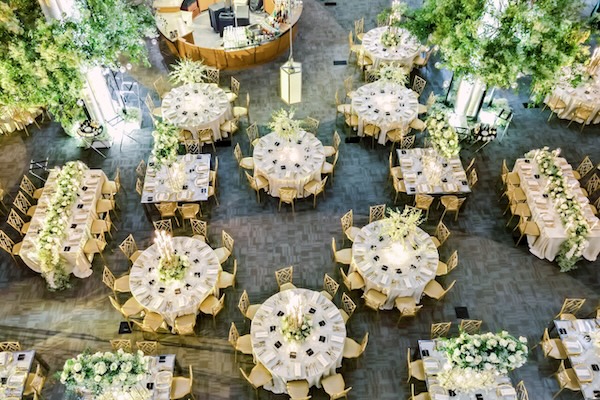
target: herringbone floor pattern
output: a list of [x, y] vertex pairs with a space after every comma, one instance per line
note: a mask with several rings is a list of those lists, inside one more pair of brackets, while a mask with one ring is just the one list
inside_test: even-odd
[[[582, 262], [578, 270], [568, 274], [559, 273], [556, 265], [530, 255], [525, 245], [515, 248], [494, 189], [503, 157], [511, 163], [529, 149], [545, 145], [562, 148], [566, 158], [575, 165], [587, 154], [600, 161], [599, 127], [589, 127], [581, 135], [576, 127], [566, 128], [566, 123], [555, 119], [547, 124], [539, 109], [524, 109], [528, 89], [524, 83], [519, 94], [505, 93], [515, 111], [514, 121], [504, 142], [493, 143], [475, 156], [480, 180], [457, 223], [449, 222], [452, 235], [440, 253], [445, 260], [455, 248], [459, 253], [459, 268], [442, 280], [445, 285], [457, 278], [458, 284], [441, 304], [427, 303], [420, 316], [398, 327], [396, 312], [373, 313], [360, 307], [348, 323], [349, 335], [357, 339], [370, 332], [370, 342], [361, 363], [345, 362], [342, 371], [348, 384], [353, 386], [350, 399], [390, 399], [407, 398], [405, 348], [416, 346], [418, 339], [428, 337], [431, 321], [457, 321], [453, 307], [466, 306], [471, 317], [484, 320], [484, 331], [504, 329], [535, 342], [560, 306], [564, 298], [578, 296], [589, 298], [583, 314], [593, 310], [598, 302], [600, 263]], [[226, 341], [229, 324], [233, 321], [246, 333], [248, 329], [236, 307], [240, 293], [246, 288], [253, 303], [262, 302], [278, 289], [273, 271], [290, 264], [295, 266], [294, 284], [320, 290], [324, 272], [340, 279], [328, 248], [332, 236], [341, 241], [340, 216], [353, 207], [356, 226], [367, 223], [369, 205], [393, 202], [392, 187], [386, 182], [389, 147], [378, 146], [373, 150], [367, 141], [356, 144], [343, 143], [335, 179], [313, 210], [312, 200], [298, 201], [295, 216], [287, 206], [277, 213], [277, 200], [269, 198], [257, 205], [254, 194], [240, 177], [230, 147], [217, 147], [220, 164], [218, 193], [220, 206], [203, 207], [212, 245], [218, 245], [222, 228], [235, 238], [234, 256], [239, 262], [238, 288], [226, 291], [226, 306], [214, 329], [209, 318], [200, 318], [196, 337], [161, 336], [161, 352], [175, 353], [181, 366], [193, 365], [195, 376], [194, 392], [198, 400], [251, 399], [254, 395], [234, 364], [232, 349]], [[64, 361], [87, 348], [107, 351], [110, 339], [116, 338], [120, 318], [107, 301], [108, 290], [101, 282], [101, 259], [94, 260], [94, 274], [86, 280], [73, 279], [74, 288], [57, 294], [47, 291], [41, 278], [3, 253], [0, 257], [0, 340], [17, 339], [27, 348], [35, 348], [55, 372], [60, 369]], [[0, 177], [14, 195], [30, 160], [48, 157], [52, 166], [77, 158], [112, 175], [117, 166], [122, 169], [125, 193], [118, 198], [121, 208], [118, 230], [106, 253], [109, 266], [118, 273], [125, 273], [129, 265], [116, 246], [131, 232], [141, 248], [151, 244], [153, 215], [146, 214], [134, 190], [136, 164], [149, 156], [151, 147], [150, 120], [146, 114], [143, 129], [134, 134], [139, 143], [126, 139], [109, 150], [105, 159], [81, 148], [54, 123], [46, 123], [29, 137], [20, 134], [0, 138]], [[346, 75], [355, 76], [355, 86], [360, 84], [358, 71], [352, 66], [333, 66], [333, 61], [347, 58], [347, 34], [354, 20], [365, 14], [367, 30], [375, 26], [375, 15], [387, 2], [350, 0], [327, 8], [322, 1], [306, 0], [295, 49], [295, 59], [303, 63], [303, 102], [296, 107], [298, 118], [310, 115], [321, 120], [318, 136], [329, 145], [334, 128], [345, 134], [342, 121], [335, 121], [334, 93]], [[222, 75], [223, 86], [233, 74], [242, 82], [242, 93], [251, 92], [251, 119], [259, 123], [264, 134], [270, 113], [284, 105], [278, 98], [278, 68], [285, 56], [274, 63]], [[550, 375], [558, 366], [534, 351], [528, 364], [513, 374], [513, 381], [524, 379], [532, 400], [549, 400], [558, 387]], [[163, 55], [156, 46], [152, 48], [152, 69], [134, 69], [131, 75], [147, 87], [165, 69]], [[442, 94], [442, 82], [450, 76], [435, 69], [432, 64], [420, 72], [429, 81], [424, 97], [431, 91]], [[47, 399], [67, 399], [62, 386], [51, 378], [44, 393]], [[424, 228], [431, 233], [442, 211], [434, 211]], [[233, 137], [247, 154], [249, 146], [244, 133]], [[252, 359], [241, 357], [241, 367], [250, 369]], [[313, 399], [326, 399], [321, 389], [312, 391]], [[286, 397], [263, 392], [261, 398], [282, 399]], [[122, 337], [140, 341], [142, 335], [138, 332]], [[467, 148], [462, 155], [466, 162], [473, 156]], [[357, 292], [351, 296], [362, 305]], [[3, 223], [1, 229], [12, 230]], [[177, 233], [189, 234], [181, 228]]]

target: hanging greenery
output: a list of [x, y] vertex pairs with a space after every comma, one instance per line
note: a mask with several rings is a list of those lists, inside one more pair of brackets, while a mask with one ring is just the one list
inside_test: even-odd
[[422, 8], [407, 12], [406, 18], [399, 25], [406, 28], [421, 39], [440, 47], [443, 65], [458, 75], [478, 77], [491, 87], [515, 88], [518, 77], [529, 75], [532, 80], [531, 88], [535, 99], [539, 99], [553, 87], [561, 67], [580, 61], [588, 55], [588, 49], [580, 45], [589, 37], [588, 24], [580, 18], [581, 0], [506, 0], [496, 9], [492, 0], [426, 0]]
[[148, 65], [146, 48], [143, 37], [154, 34], [154, 21], [148, 7], [131, 5], [122, 0], [77, 0], [76, 5], [79, 11], [79, 20], [68, 18], [46, 22], [38, 3], [33, 0], [9, 0], [0, 3], [0, 105], [26, 109], [30, 107], [45, 106], [66, 129], [85, 118], [83, 110], [78, 104], [84, 84], [83, 74], [87, 68], [98, 65], [117, 66], [117, 60], [123, 56], [128, 57], [134, 62], [142, 62]]

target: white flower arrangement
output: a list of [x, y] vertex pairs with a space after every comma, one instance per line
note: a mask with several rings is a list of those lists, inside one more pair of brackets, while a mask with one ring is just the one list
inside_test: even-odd
[[284, 315], [281, 319], [280, 333], [281, 333], [286, 341], [290, 342], [294, 341], [298, 342], [302, 342], [308, 338], [312, 331], [313, 326], [312, 319], [307, 315], [302, 315], [301, 321], [299, 323], [292, 315]]
[[391, 27], [388, 27], [382, 34], [380, 40], [381, 40], [381, 44], [385, 47], [397, 47], [400, 42], [400, 37], [397, 32], [395, 28]]
[[39, 232], [36, 244], [36, 254], [39, 261], [42, 275], [46, 281], [49, 289], [53, 291], [69, 288], [69, 275], [65, 270], [60, 254], [62, 243], [69, 220], [72, 205], [76, 199], [83, 177], [83, 172], [89, 168], [80, 161], [73, 161], [65, 164], [63, 168], [59, 170], [56, 180], [56, 191], [50, 199], [41, 231]]
[[191, 265], [188, 258], [183, 255], [173, 255], [170, 257], [161, 257], [158, 264], [158, 269], [159, 279], [164, 282], [169, 282], [181, 280], [185, 275], [186, 271]]
[[388, 64], [383, 64], [377, 72], [380, 81], [385, 81], [395, 83], [401, 85], [405, 85], [408, 81], [408, 76], [410, 72], [406, 67], [393, 63]]
[[504, 331], [497, 334], [491, 333], [469, 335], [462, 331], [458, 337], [452, 338], [442, 338], [437, 340], [436, 349], [446, 354], [450, 368], [472, 371], [489, 371], [494, 374], [505, 374], [525, 364], [528, 354], [527, 339], [523, 337], [516, 338]]
[[562, 243], [558, 254], [556, 258], [562, 272], [566, 272], [576, 268], [576, 264], [581, 258], [584, 250], [588, 244], [587, 238], [590, 228], [585, 217], [582, 212], [580, 204], [576, 199], [563, 175], [562, 168], [555, 162], [560, 153], [560, 149], [549, 151], [549, 147], [543, 147], [545, 148], [533, 150], [524, 155], [526, 158], [534, 160], [538, 166], [539, 172], [547, 178], [547, 182], [544, 191], [553, 201], [555, 209], [559, 216], [567, 234], [567, 239]]
[[200, 83], [205, 82], [208, 76], [206, 71], [209, 68], [200, 61], [196, 61], [186, 58], [182, 58], [174, 66], [172, 71], [169, 74], [169, 78], [173, 83], [182, 85], [189, 84]]
[[437, 375], [439, 385], [448, 390], [452, 390], [456, 393], [468, 393], [476, 390], [480, 390], [490, 388], [497, 386], [496, 379], [496, 374], [490, 370], [481, 371], [470, 368], [460, 368], [455, 366], [453, 367], [448, 364], [446, 364], [444, 369]]
[[430, 115], [426, 121], [426, 126], [430, 136], [431, 144], [442, 157], [446, 158], [450, 158], [458, 155], [460, 151], [460, 147], [458, 135], [455, 129], [449, 124], [447, 116], [443, 111], [436, 110]]
[[149, 366], [148, 359], [141, 351], [131, 354], [119, 349], [116, 353], [108, 352], [99, 352], [92, 354], [86, 352], [66, 361], [60, 374], [60, 381], [66, 386], [67, 390], [79, 392], [88, 391], [97, 396], [110, 392], [113, 388], [126, 392], [130, 391], [148, 375]]
[[401, 213], [398, 209], [395, 210], [391, 209], [387, 209], [388, 218], [384, 219], [384, 225], [381, 230], [381, 234], [389, 237], [394, 242], [399, 241], [403, 242], [405, 238], [416, 230], [416, 229], [423, 221], [422, 211], [414, 207], [406, 206]]
[[171, 165], [176, 159], [179, 146], [178, 136], [179, 134], [179, 129], [173, 125], [165, 122], [156, 122], [155, 129], [152, 133], [154, 139], [154, 143], [152, 151], [152, 155], [155, 161], [156, 166], [159, 167], [162, 165]]
[[300, 130], [300, 121], [293, 119], [294, 115], [294, 111], [292, 108], [288, 111], [281, 109], [272, 114], [271, 122], [268, 125], [269, 128], [279, 136], [284, 139], [291, 140], [295, 138], [298, 134]]

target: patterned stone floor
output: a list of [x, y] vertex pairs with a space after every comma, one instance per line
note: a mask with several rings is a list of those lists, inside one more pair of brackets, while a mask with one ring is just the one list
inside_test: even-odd
[[[441, 255], [445, 260], [455, 248], [459, 253], [459, 268], [442, 280], [446, 284], [457, 278], [457, 285], [439, 306], [427, 301], [422, 313], [413, 321], [397, 327], [397, 312], [373, 313], [360, 307], [348, 323], [349, 335], [357, 339], [370, 332], [370, 343], [359, 365], [345, 361], [341, 371], [352, 388], [350, 398], [396, 399], [407, 397], [405, 349], [416, 345], [418, 339], [428, 337], [430, 323], [437, 321], [458, 321], [453, 307], [466, 306], [471, 317], [484, 320], [484, 331], [505, 329], [535, 341], [559, 309], [564, 298], [578, 296], [589, 298], [583, 313], [591, 312], [598, 303], [600, 263], [582, 262], [577, 271], [561, 274], [556, 265], [531, 255], [525, 245], [515, 248], [494, 189], [503, 158], [510, 163], [530, 149], [545, 145], [562, 148], [566, 158], [575, 165], [587, 154], [600, 161], [599, 127], [588, 127], [582, 135], [576, 127], [555, 119], [546, 124], [547, 113], [522, 107], [528, 96], [525, 83], [518, 94], [504, 92], [516, 114], [508, 136], [500, 143], [494, 143], [475, 155], [480, 180], [457, 223], [449, 222], [452, 234]], [[207, 317], [199, 320], [196, 337], [161, 336], [161, 352], [176, 354], [180, 366], [194, 365], [196, 399], [251, 399], [254, 395], [234, 364], [232, 349], [227, 342], [227, 331], [231, 320], [247, 332], [236, 306], [240, 293], [246, 288], [252, 302], [262, 302], [277, 290], [274, 270], [290, 264], [295, 266], [294, 284], [320, 290], [324, 272], [340, 278], [331, 257], [329, 244], [332, 236], [341, 241], [339, 217], [349, 209], [354, 209], [356, 226], [367, 223], [369, 205], [394, 202], [391, 188], [386, 181], [389, 147], [377, 146], [373, 151], [369, 143], [343, 144], [334, 182], [313, 211], [311, 201], [299, 201], [294, 216], [288, 206], [277, 212], [277, 200], [268, 197], [260, 206], [238, 173], [231, 147], [219, 147], [219, 206], [205, 206], [205, 218], [209, 223], [209, 238], [217, 245], [222, 228], [233, 234], [239, 268], [237, 289], [226, 291], [226, 309], [218, 316], [216, 330]], [[107, 301], [108, 290], [101, 282], [101, 259], [94, 261], [94, 274], [86, 280], [73, 279], [73, 289], [58, 293], [47, 291], [41, 278], [22, 264], [15, 265], [4, 252], [0, 257], [0, 340], [18, 340], [27, 348], [35, 348], [55, 373], [66, 359], [88, 348], [95, 350], [109, 350], [108, 340], [116, 337], [120, 318]], [[20, 134], [0, 138], [0, 178], [14, 195], [30, 159], [49, 158], [51, 165], [60, 165], [69, 160], [79, 159], [112, 175], [118, 166], [122, 170], [125, 193], [119, 198], [121, 209], [118, 230], [105, 255], [109, 266], [118, 273], [124, 273], [129, 266], [116, 245], [131, 232], [141, 248], [151, 244], [152, 226], [134, 192], [135, 167], [139, 160], [147, 158], [151, 150], [150, 119], [145, 115], [143, 128], [134, 135], [139, 144], [127, 139], [108, 150], [106, 160], [81, 148], [54, 123], [44, 123], [41, 130], [31, 129], [31, 137]], [[296, 107], [298, 117], [312, 116], [321, 120], [318, 136], [328, 145], [334, 128], [344, 133], [343, 121], [335, 121], [334, 91], [342, 88], [343, 77], [352, 75], [359, 86], [359, 72], [352, 66], [334, 66], [332, 61], [347, 59], [347, 33], [354, 19], [366, 15], [366, 30], [374, 27], [375, 16], [386, 2], [349, 0], [336, 6], [324, 6], [323, 1], [305, 0], [305, 13], [300, 22], [300, 33], [294, 46], [296, 59], [304, 64], [303, 102]], [[278, 68], [286, 56], [275, 62], [246, 70], [222, 73], [223, 86], [232, 74], [241, 81], [242, 91], [252, 93], [251, 118], [259, 123], [264, 134], [270, 113], [284, 105], [278, 97]], [[536, 349], [527, 365], [513, 373], [513, 381], [524, 379], [533, 400], [550, 399], [558, 387], [550, 376], [558, 363], [546, 360]], [[131, 74], [147, 88], [171, 60], [154, 45], [151, 55], [152, 69], [134, 69]], [[426, 92], [442, 93], [441, 83], [449, 77], [432, 66], [422, 72], [429, 82]], [[65, 399], [64, 388], [51, 378], [44, 393], [47, 399]], [[441, 212], [435, 210], [425, 227], [431, 233]], [[241, 133], [233, 139], [248, 153], [247, 139]], [[241, 357], [240, 367], [250, 369], [252, 359]], [[328, 398], [321, 390], [312, 389], [313, 399]], [[262, 391], [261, 398], [281, 399], [285, 397]], [[140, 340], [143, 336], [138, 332], [120, 337]], [[466, 149], [461, 156], [468, 161], [473, 155]], [[2, 219], [0, 227], [14, 234]], [[357, 293], [351, 295], [362, 306]], [[189, 234], [182, 229], [176, 233]]]

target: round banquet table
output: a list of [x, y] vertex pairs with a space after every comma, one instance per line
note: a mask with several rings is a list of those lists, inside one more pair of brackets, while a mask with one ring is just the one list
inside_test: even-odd
[[156, 243], [149, 247], [140, 255], [131, 268], [129, 279], [131, 291], [136, 300], [147, 309], [162, 315], [167, 323], [172, 326], [176, 317], [188, 314], [197, 314], [198, 306], [211, 294], [215, 291], [216, 282], [221, 271], [221, 267], [214, 251], [204, 242], [197, 239], [185, 237], [173, 237], [173, 247], [178, 255], [183, 254], [188, 257], [190, 264], [182, 280], [163, 282], [159, 279], [158, 268], [159, 254]]
[[262, 137], [254, 147], [253, 157], [255, 169], [254, 173], [265, 177], [269, 183], [269, 193], [275, 197], [279, 197], [279, 189], [286, 187], [296, 188], [298, 197], [305, 197], [304, 186], [312, 180], [321, 181], [321, 170], [325, 161], [325, 155], [322, 143], [310, 132], [300, 131], [296, 138], [289, 140], [281, 137], [273, 132]]
[[[263, 364], [271, 373], [273, 377], [273, 383], [263, 387], [275, 393], [287, 393], [286, 385], [288, 381], [306, 379], [311, 386], [320, 387], [320, 381], [322, 377], [334, 374], [341, 365], [346, 334], [346, 327], [339, 310], [334, 304], [320, 293], [315, 291], [297, 288], [283, 291], [272, 296], [263, 303], [254, 316], [251, 326], [251, 341], [255, 360]], [[280, 331], [281, 319], [287, 312], [286, 307], [293, 296], [300, 296], [304, 305], [304, 312], [312, 318], [313, 327], [310, 336], [303, 342], [287, 342]], [[292, 353], [296, 354], [294, 359]]]
[[363, 130], [364, 124], [376, 124], [381, 130], [378, 141], [380, 144], [385, 145], [387, 138], [387, 132], [393, 129], [401, 129], [408, 131], [409, 125], [418, 115], [418, 94], [410, 89], [398, 84], [384, 81], [376, 81], [359, 87], [352, 98], [352, 108], [358, 117], [358, 135], [363, 136]]
[[381, 36], [388, 28], [387, 26], [373, 29], [365, 33], [362, 42], [365, 52], [373, 61], [375, 69], [377, 68], [380, 62], [395, 62], [407, 66], [412, 66], [414, 58], [417, 56], [421, 47], [420, 43], [416, 37], [406, 30], [401, 28], [396, 28], [400, 38], [400, 42], [398, 46], [392, 47], [385, 47], [381, 42]]
[[387, 300], [381, 309], [393, 309], [395, 297], [413, 297], [418, 305], [426, 284], [435, 278], [439, 259], [439, 254], [433, 241], [427, 233], [418, 227], [404, 239], [404, 244], [400, 241], [392, 242], [390, 237], [382, 233], [385, 228], [386, 220], [379, 220], [363, 227], [356, 236], [352, 248], [353, 257], [351, 265], [351, 271], [357, 271], [363, 278], [365, 282], [365, 292], [371, 289], [377, 290], [387, 295]]
[[[163, 117], [178, 127], [190, 131], [195, 135], [198, 130], [208, 128], [212, 129], [214, 140], [220, 140], [222, 136], [220, 129], [220, 125], [228, 119], [232, 119], [231, 107], [225, 92], [220, 88], [214, 84], [202, 83], [188, 84], [174, 88], [165, 95], [161, 105]], [[226, 137], [225, 133], [222, 137]]]
[[562, 119], [569, 119], [572, 113], [581, 102], [584, 105], [593, 107], [593, 111], [589, 118], [584, 122], [587, 124], [596, 124], [600, 123], [600, 84], [595, 80], [591, 80], [574, 88], [568, 83], [560, 83], [555, 89], [553, 94], [558, 97], [566, 103], [566, 108], [558, 112], [557, 116]]

